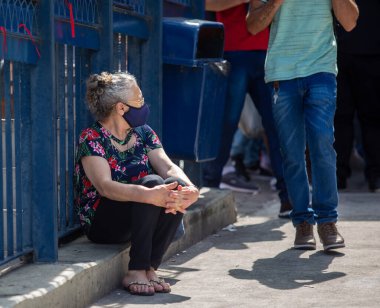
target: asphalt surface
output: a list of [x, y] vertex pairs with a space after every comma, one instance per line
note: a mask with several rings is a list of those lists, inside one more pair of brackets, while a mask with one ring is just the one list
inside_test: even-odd
[[278, 218], [279, 202], [275, 193], [270, 189], [269, 180], [255, 179], [261, 189], [257, 195], [238, 193], [234, 193], [238, 212], [238, 222], [209, 237], [170, 259], [162, 265], [159, 274], [172, 284], [172, 292], [168, 294], [156, 294], [150, 297], [133, 296], [121, 289], [117, 289], [95, 303], [90, 307], [221, 307], [380, 307], [380, 242], [378, 238], [380, 231], [380, 194], [368, 193], [362, 172], [359, 167], [348, 183], [349, 191], [340, 194], [339, 217], [338, 227], [346, 241], [346, 247], [329, 253], [324, 252], [318, 240], [316, 251], [305, 251], [292, 249], [294, 238], [294, 228], [289, 220]]

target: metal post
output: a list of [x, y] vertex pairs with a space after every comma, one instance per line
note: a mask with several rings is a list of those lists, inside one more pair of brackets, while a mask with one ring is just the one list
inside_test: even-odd
[[145, 14], [150, 17], [149, 24], [149, 29], [150, 35], [148, 40], [142, 44], [142, 56], [143, 61], [141, 61], [141, 83], [140, 85], [144, 93], [146, 100], [150, 105], [151, 113], [149, 123], [156, 132], [157, 132], [160, 137], [162, 133], [162, 23], [163, 1], [151, 0], [145, 0]]
[[56, 109], [55, 99], [56, 97], [54, 63], [55, 63], [54, 42], [54, 1], [41, 1], [39, 5], [38, 23], [40, 32], [41, 43], [39, 47], [41, 56], [36, 67], [31, 72], [31, 90], [32, 149], [32, 173], [32, 196], [33, 218], [33, 244], [35, 248], [35, 260], [42, 262], [53, 262], [57, 260], [58, 254], [57, 219], [57, 176], [56, 156], [57, 152], [56, 143]]
[[[201, 164], [196, 162], [186, 161], [185, 160], [185, 165], [184, 169], [187, 175], [188, 175], [195, 185], [199, 186], [203, 186], [202, 179], [202, 171]], [[192, 18], [203, 19], [205, 18], [205, 0], [192, 0], [191, 7], [191, 12]]]
[[92, 59], [92, 69], [93, 73], [99, 73], [103, 71], [111, 72], [113, 69], [113, 1], [98, 1], [99, 11], [99, 20], [100, 28], [99, 32], [100, 40], [100, 49], [94, 55]]

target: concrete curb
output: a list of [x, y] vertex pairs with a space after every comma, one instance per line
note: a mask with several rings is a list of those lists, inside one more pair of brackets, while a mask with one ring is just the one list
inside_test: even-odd
[[[58, 262], [53, 264], [28, 264], [3, 276], [0, 280], [0, 307], [25, 307], [29, 308], [52, 307], [85, 307], [89, 305], [118, 287], [127, 268], [129, 260], [129, 245], [100, 245], [89, 242], [84, 236], [64, 246], [60, 248]], [[170, 257], [226, 226], [235, 222], [237, 215], [233, 196], [231, 192], [213, 189], [203, 188], [201, 192], [202, 198], [189, 210], [184, 219], [186, 233], [182, 238], [171, 245], [165, 255], [165, 259]]]

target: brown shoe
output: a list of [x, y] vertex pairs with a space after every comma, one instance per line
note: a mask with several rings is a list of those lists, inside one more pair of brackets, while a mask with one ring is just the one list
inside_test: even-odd
[[295, 249], [314, 250], [316, 249], [316, 242], [313, 233], [313, 225], [308, 223], [305, 221], [300, 224], [296, 226], [296, 235], [294, 243], [294, 247]]
[[334, 222], [327, 222], [329, 223], [325, 223], [319, 224], [317, 228], [321, 243], [323, 244], [323, 247], [325, 251], [332, 249], [340, 248], [345, 247], [344, 239], [339, 233], [336, 227], [336, 223]]

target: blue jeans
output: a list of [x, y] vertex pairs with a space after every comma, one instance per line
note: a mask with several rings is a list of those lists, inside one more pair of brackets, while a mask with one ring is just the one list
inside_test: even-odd
[[254, 166], [260, 162], [260, 152], [263, 146], [263, 142], [261, 138], [247, 138], [238, 127], [234, 135], [230, 153], [231, 157], [235, 156], [240, 155], [244, 158], [244, 165], [248, 167]]
[[274, 124], [272, 110], [270, 89], [264, 80], [264, 66], [266, 55], [266, 51], [233, 51], [231, 52], [225, 52], [224, 58], [231, 63], [231, 70], [229, 76], [224, 115], [224, 123], [222, 131], [220, 133], [222, 137], [219, 154], [215, 160], [208, 162], [202, 164], [202, 178], [204, 186], [213, 187], [219, 187], [221, 179], [223, 167], [228, 161], [234, 133], [236, 131], [247, 92], [249, 93], [262, 119], [263, 126], [267, 135], [270, 149], [270, 156], [272, 168], [278, 184], [280, 201], [287, 202], [288, 198], [283, 176], [282, 161], [277, 134]]
[[[306, 221], [312, 224], [318, 223], [333, 222], [337, 220], [337, 213], [338, 197], [336, 181], [336, 154], [333, 147], [334, 137], [334, 115], [336, 107], [336, 77], [330, 73], [318, 73], [307, 77], [271, 83], [272, 89], [273, 114], [279, 137], [283, 159], [284, 176], [293, 210], [291, 216], [294, 226]], [[309, 148], [311, 163], [312, 183], [313, 187], [312, 194], [312, 207], [310, 207], [310, 195], [305, 160], [305, 154], [306, 142]]]

